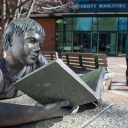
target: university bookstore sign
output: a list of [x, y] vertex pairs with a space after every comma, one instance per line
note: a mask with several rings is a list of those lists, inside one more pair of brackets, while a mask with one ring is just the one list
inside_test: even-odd
[[81, 3], [69, 4], [69, 8], [71, 13], [74, 9], [76, 13], [77, 12], [128, 12], [128, 2], [123, 2], [119, 3], [115, 2], [109, 3], [111, 2], [107, 3], [109, 2], [99, 3], [89, 3], [85, 2], [87, 3]]

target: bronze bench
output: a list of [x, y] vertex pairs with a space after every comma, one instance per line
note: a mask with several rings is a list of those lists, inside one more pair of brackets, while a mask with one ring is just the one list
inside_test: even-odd
[[100, 67], [104, 67], [107, 71], [108, 64], [107, 63], [107, 55], [105, 54], [89, 53], [85, 53], [73, 52], [61, 52], [62, 59], [65, 64], [69, 66], [79, 68], [92, 70], [96, 69]]

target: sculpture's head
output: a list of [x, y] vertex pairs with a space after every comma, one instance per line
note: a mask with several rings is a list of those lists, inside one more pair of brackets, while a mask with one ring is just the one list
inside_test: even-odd
[[15, 60], [20, 62], [24, 64], [25, 65], [32, 65], [37, 60], [39, 51], [40, 51], [41, 46], [45, 37], [45, 33], [43, 28], [42, 28], [40, 24], [39, 24], [35, 21], [29, 18], [18, 18], [20, 19], [15, 19], [11, 21], [5, 30], [4, 33], [2, 41], [4, 50], [7, 52], [7, 55], [11, 55], [13, 59], [11, 60]]

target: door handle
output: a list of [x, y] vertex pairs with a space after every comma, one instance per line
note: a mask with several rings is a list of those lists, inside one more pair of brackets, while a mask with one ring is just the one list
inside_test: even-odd
[[110, 45], [106, 45], [106, 48], [110, 48]]

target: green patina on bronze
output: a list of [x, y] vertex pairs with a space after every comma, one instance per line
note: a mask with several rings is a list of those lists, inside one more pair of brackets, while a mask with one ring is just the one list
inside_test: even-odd
[[80, 76], [81, 79], [89, 86], [94, 90], [92, 91], [95, 91], [98, 83], [99, 79], [102, 69], [103, 68], [99, 68], [86, 74]]

